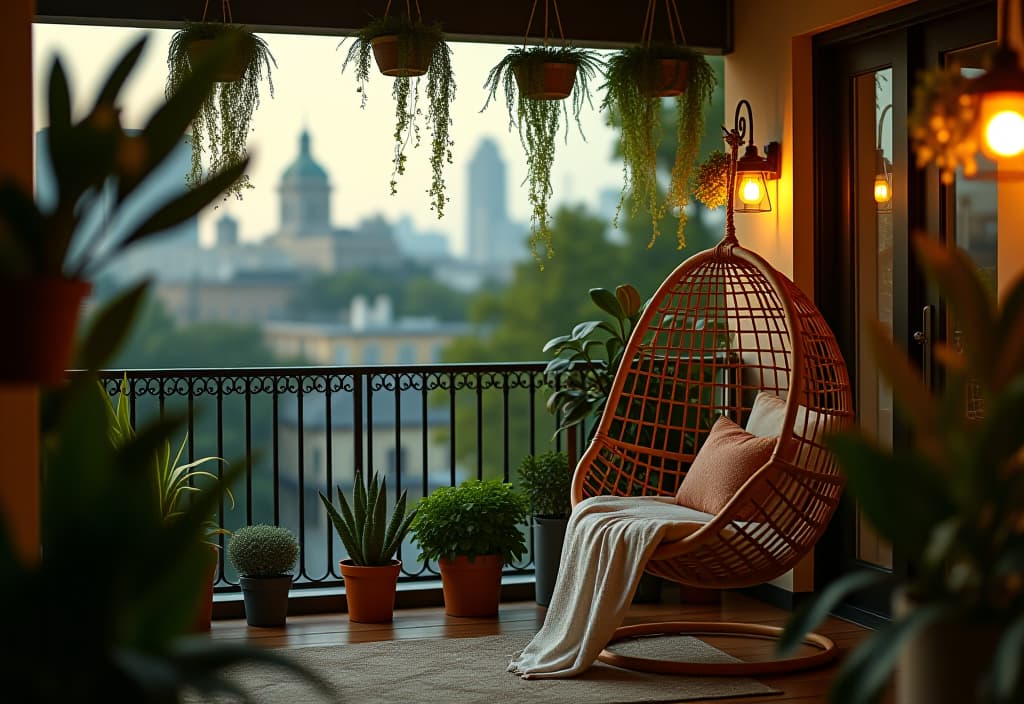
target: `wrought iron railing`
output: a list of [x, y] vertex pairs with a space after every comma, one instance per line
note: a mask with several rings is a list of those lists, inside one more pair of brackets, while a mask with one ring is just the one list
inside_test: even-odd
[[[183, 414], [187, 432], [184, 454], [189, 462], [208, 455], [226, 460], [203, 467], [224, 476], [225, 463], [244, 463], [244, 471], [231, 488], [237, 505], [224, 500], [215, 521], [228, 530], [255, 523], [270, 523], [291, 528], [299, 539], [301, 554], [295, 577], [295, 588], [328, 587], [342, 584], [337, 561], [346, 556], [317, 495], [322, 492], [333, 500], [339, 488], [349, 493], [357, 469], [386, 475], [392, 504], [406, 490], [411, 503], [440, 485], [453, 485], [469, 477], [513, 479], [522, 456], [562, 445], [562, 437], [553, 435], [558, 421], [543, 408], [548, 392], [544, 377], [544, 363], [519, 363], [235, 369], [198, 369], [110, 371], [100, 375], [106, 390], [113, 398], [126, 374], [133, 423], [172, 413]], [[418, 561], [416, 547], [407, 541], [401, 548], [402, 581], [435, 579], [437, 566]], [[237, 590], [237, 578], [222, 551], [216, 586], [218, 592]], [[508, 571], [529, 571], [530, 557]]]

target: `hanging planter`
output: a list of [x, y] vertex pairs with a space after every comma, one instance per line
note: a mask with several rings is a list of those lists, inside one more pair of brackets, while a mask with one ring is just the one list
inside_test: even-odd
[[[564, 114], [566, 140], [568, 136], [569, 106], [558, 101], [571, 97], [572, 116], [583, 135], [579, 120], [583, 105], [590, 102], [589, 85], [602, 65], [595, 52], [571, 47], [566, 44], [556, 0], [545, 0], [544, 27], [544, 45], [535, 47], [519, 47], [513, 48], [490, 71], [485, 82], [488, 95], [484, 109], [503, 92], [511, 126], [517, 126], [521, 143], [526, 151], [528, 172], [526, 181], [532, 210], [529, 245], [534, 258], [542, 270], [544, 257], [550, 259], [553, 255], [548, 204], [552, 193], [551, 170], [554, 161], [556, 141]], [[549, 18], [552, 7], [563, 46], [549, 46]], [[527, 28], [527, 39], [536, 12], [539, 0], [534, 0]], [[542, 242], [546, 250], [543, 258], [537, 249]]]
[[372, 58], [383, 75], [395, 78], [392, 94], [395, 100], [396, 123], [394, 133], [393, 169], [390, 184], [391, 195], [396, 195], [398, 178], [405, 173], [407, 157], [404, 150], [411, 141], [415, 147], [419, 144], [419, 101], [420, 77], [426, 76], [427, 111], [425, 116], [426, 128], [431, 136], [430, 162], [432, 175], [429, 191], [430, 207], [441, 218], [447, 203], [444, 165], [452, 163], [451, 106], [454, 99], [455, 83], [451, 62], [451, 51], [438, 24], [427, 24], [423, 22], [418, 0], [414, 7], [406, 0], [405, 15], [389, 15], [392, 1], [388, 0], [383, 17], [376, 19], [357, 33], [347, 52], [342, 68], [343, 73], [352, 63], [361, 99], [361, 107], [365, 107]]
[[[616, 228], [623, 205], [630, 202], [630, 215], [636, 215], [642, 207], [650, 214], [652, 227], [651, 247], [660, 234], [659, 222], [671, 210], [678, 218], [677, 239], [680, 250], [685, 246], [684, 228], [686, 221], [685, 207], [689, 199], [689, 183], [704, 131], [704, 111], [709, 103], [716, 84], [714, 72], [704, 57], [688, 48], [675, 0], [665, 0], [671, 44], [652, 43], [656, 11], [656, 0], [649, 0], [641, 44], [616, 53], [607, 62], [605, 93], [601, 108], [608, 110], [612, 121], [620, 125], [625, 178], [614, 222]], [[677, 147], [667, 192], [663, 197], [659, 190], [656, 159], [662, 127], [662, 100], [665, 96], [674, 98], [675, 108]]]
[[[206, 22], [209, 0], [205, 1], [201, 22], [187, 24], [172, 37], [168, 52], [169, 71], [165, 93], [168, 98], [176, 92], [217, 42], [230, 42], [235, 49], [229, 60], [222, 63], [215, 76], [216, 82], [193, 121], [191, 134], [192, 162], [186, 181], [193, 188], [202, 182], [205, 173], [224, 169], [244, 162], [247, 157], [247, 140], [253, 116], [260, 103], [262, 82], [266, 78], [269, 94], [273, 98], [272, 66], [276, 67], [276, 63], [265, 41], [243, 27], [233, 24], [229, 0], [221, 0], [221, 22]], [[244, 173], [226, 192], [240, 199], [244, 190], [253, 187]]]

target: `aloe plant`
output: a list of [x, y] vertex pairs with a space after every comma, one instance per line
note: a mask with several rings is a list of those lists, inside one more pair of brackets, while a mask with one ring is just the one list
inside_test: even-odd
[[338, 486], [339, 511], [327, 496], [320, 492], [320, 498], [328, 512], [329, 517], [355, 566], [386, 566], [391, 562], [407, 532], [417, 511], [406, 514], [407, 492], [403, 491], [389, 520], [387, 516], [387, 502], [386, 477], [379, 482], [376, 473], [371, 473], [369, 487], [364, 487], [361, 471], [356, 470], [352, 505]]

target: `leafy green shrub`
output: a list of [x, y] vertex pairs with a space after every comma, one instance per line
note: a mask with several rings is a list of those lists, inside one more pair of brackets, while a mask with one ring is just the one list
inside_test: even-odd
[[258, 578], [280, 576], [290, 573], [297, 561], [299, 553], [299, 545], [293, 533], [285, 527], [258, 524], [243, 527], [234, 532], [227, 546], [227, 557], [241, 576]]
[[552, 241], [548, 211], [548, 201], [552, 192], [551, 171], [555, 153], [555, 146], [562, 115], [566, 117], [565, 135], [568, 136], [568, 108], [563, 100], [532, 99], [520, 92], [515, 76], [516, 71], [530, 76], [543, 63], [571, 63], [577, 66], [575, 82], [572, 92], [572, 113], [582, 136], [579, 118], [584, 102], [590, 103], [589, 84], [603, 64], [593, 51], [566, 47], [514, 47], [490, 71], [485, 82], [488, 97], [484, 109], [496, 98], [500, 87], [503, 93], [510, 120], [509, 128], [516, 124], [527, 158], [529, 198], [532, 206], [530, 245], [532, 254], [543, 270], [542, 260], [536, 248], [541, 241], [545, 244], [547, 259], [553, 255]]
[[364, 487], [361, 471], [356, 470], [352, 506], [338, 487], [340, 512], [321, 491], [320, 496], [335, 529], [346, 548], [354, 566], [384, 566], [390, 564], [416, 515], [416, 510], [406, 516], [407, 492], [403, 491], [389, 520], [386, 513], [387, 501], [386, 477], [378, 483], [376, 472], [371, 474], [369, 488]]
[[526, 521], [530, 503], [525, 496], [515, 491], [512, 485], [496, 480], [467, 480], [457, 487], [443, 487], [420, 499], [416, 517], [412, 524], [412, 533], [421, 550], [419, 559], [425, 560], [466, 556], [472, 560], [479, 555], [499, 554], [506, 564], [522, 557], [526, 550], [525, 537], [518, 527]]
[[[452, 163], [452, 148], [450, 107], [454, 99], [456, 85], [451, 64], [451, 51], [438, 24], [429, 24], [403, 16], [388, 16], [375, 19], [356, 34], [354, 42], [349, 46], [342, 68], [343, 73], [351, 62], [354, 66], [355, 76], [361, 96], [361, 107], [365, 107], [367, 99], [367, 86], [371, 69], [372, 39], [393, 34], [398, 37], [400, 55], [417, 55], [429, 53], [430, 60], [426, 75], [427, 108], [425, 117], [427, 128], [431, 135], [431, 149], [430, 160], [432, 179], [428, 193], [431, 199], [430, 207], [442, 218], [447, 199], [445, 194], [444, 165]], [[406, 172], [405, 146], [411, 142], [417, 147], [420, 142], [418, 117], [422, 112], [419, 108], [419, 77], [399, 76], [394, 79], [392, 94], [395, 101], [395, 117], [393, 169], [390, 186], [392, 195], [397, 194], [397, 178]]]
[[572, 474], [568, 465], [567, 455], [563, 452], [553, 450], [539, 455], [528, 455], [524, 457], [518, 469], [520, 481], [519, 485], [528, 497], [533, 515], [537, 517], [550, 518], [567, 518], [571, 511], [571, 488]]

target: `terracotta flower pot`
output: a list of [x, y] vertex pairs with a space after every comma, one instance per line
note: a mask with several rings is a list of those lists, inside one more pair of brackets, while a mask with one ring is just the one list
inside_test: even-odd
[[641, 79], [641, 87], [644, 93], [651, 97], [669, 97], [678, 96], [686, 90], [688, 77], [689, 61], [682, 59], [656, 59], [648, 63], [644, 74]]
[[402, 563], [398, 560], [392, 560], [389, 566], [356, 566], [349, 560], [341, 560], [339, 566], [344, 580], [349, 620], [360, 623], [387, 623], [393, 620], [396, 586]]
[[219, 558], [219, 547], [212, 544], [206, 544], [209, 549], [208, 560], [203, 577], [204, 581], [202, 594], [197, 607], [197, 612], [191, 628], [192, 632], [206, 632], [211, 631], [214, 584]]
[[528, 98], [536, 100], [554, 100], [567, 98], [572, 91], [578, 66], [574, 63], [546, 63], [526, 63], [514, 67], [513, 72], [520, 92]]
[[460, 617], [483, 617], [498, 615], [500, 598], [502, 561], [499, 555], [481, 555], [470, 561], [466, 556], [460, 556], [454, 559], [440, 558], [439, 563], [441, 573], [446, 615]]
[[91, 285], [85, 281], [55, 277], [15, 280], [0, 282], [0, 292], [7, 304], [0, 308], [0, 330], [7, 340], [16, 340], [17, 344], [0, 344], [0, 380], [56, 386], [65, 379], [65, 370], [71, 365], [75, 334], [83, 299], [91, 291]]
[[[243, 46], [239, 51], [231, 55], [217, 72], [214, 77], [217, 82], [236, 82], [241, 80], [248, 63], [247, 49]], [[191, 66], [203, 60], [216, 41], [212, 39], [200, 39], [190, 43], [186, 48]]]
[[427, 42], [410, 42], [403, 45], [397, 35], [382, 35], [372, 39], [371, 44], [375, 60], [381, 73], [393, 77], [414, 77], [423, 75], [428, 71], [435, 44]]

